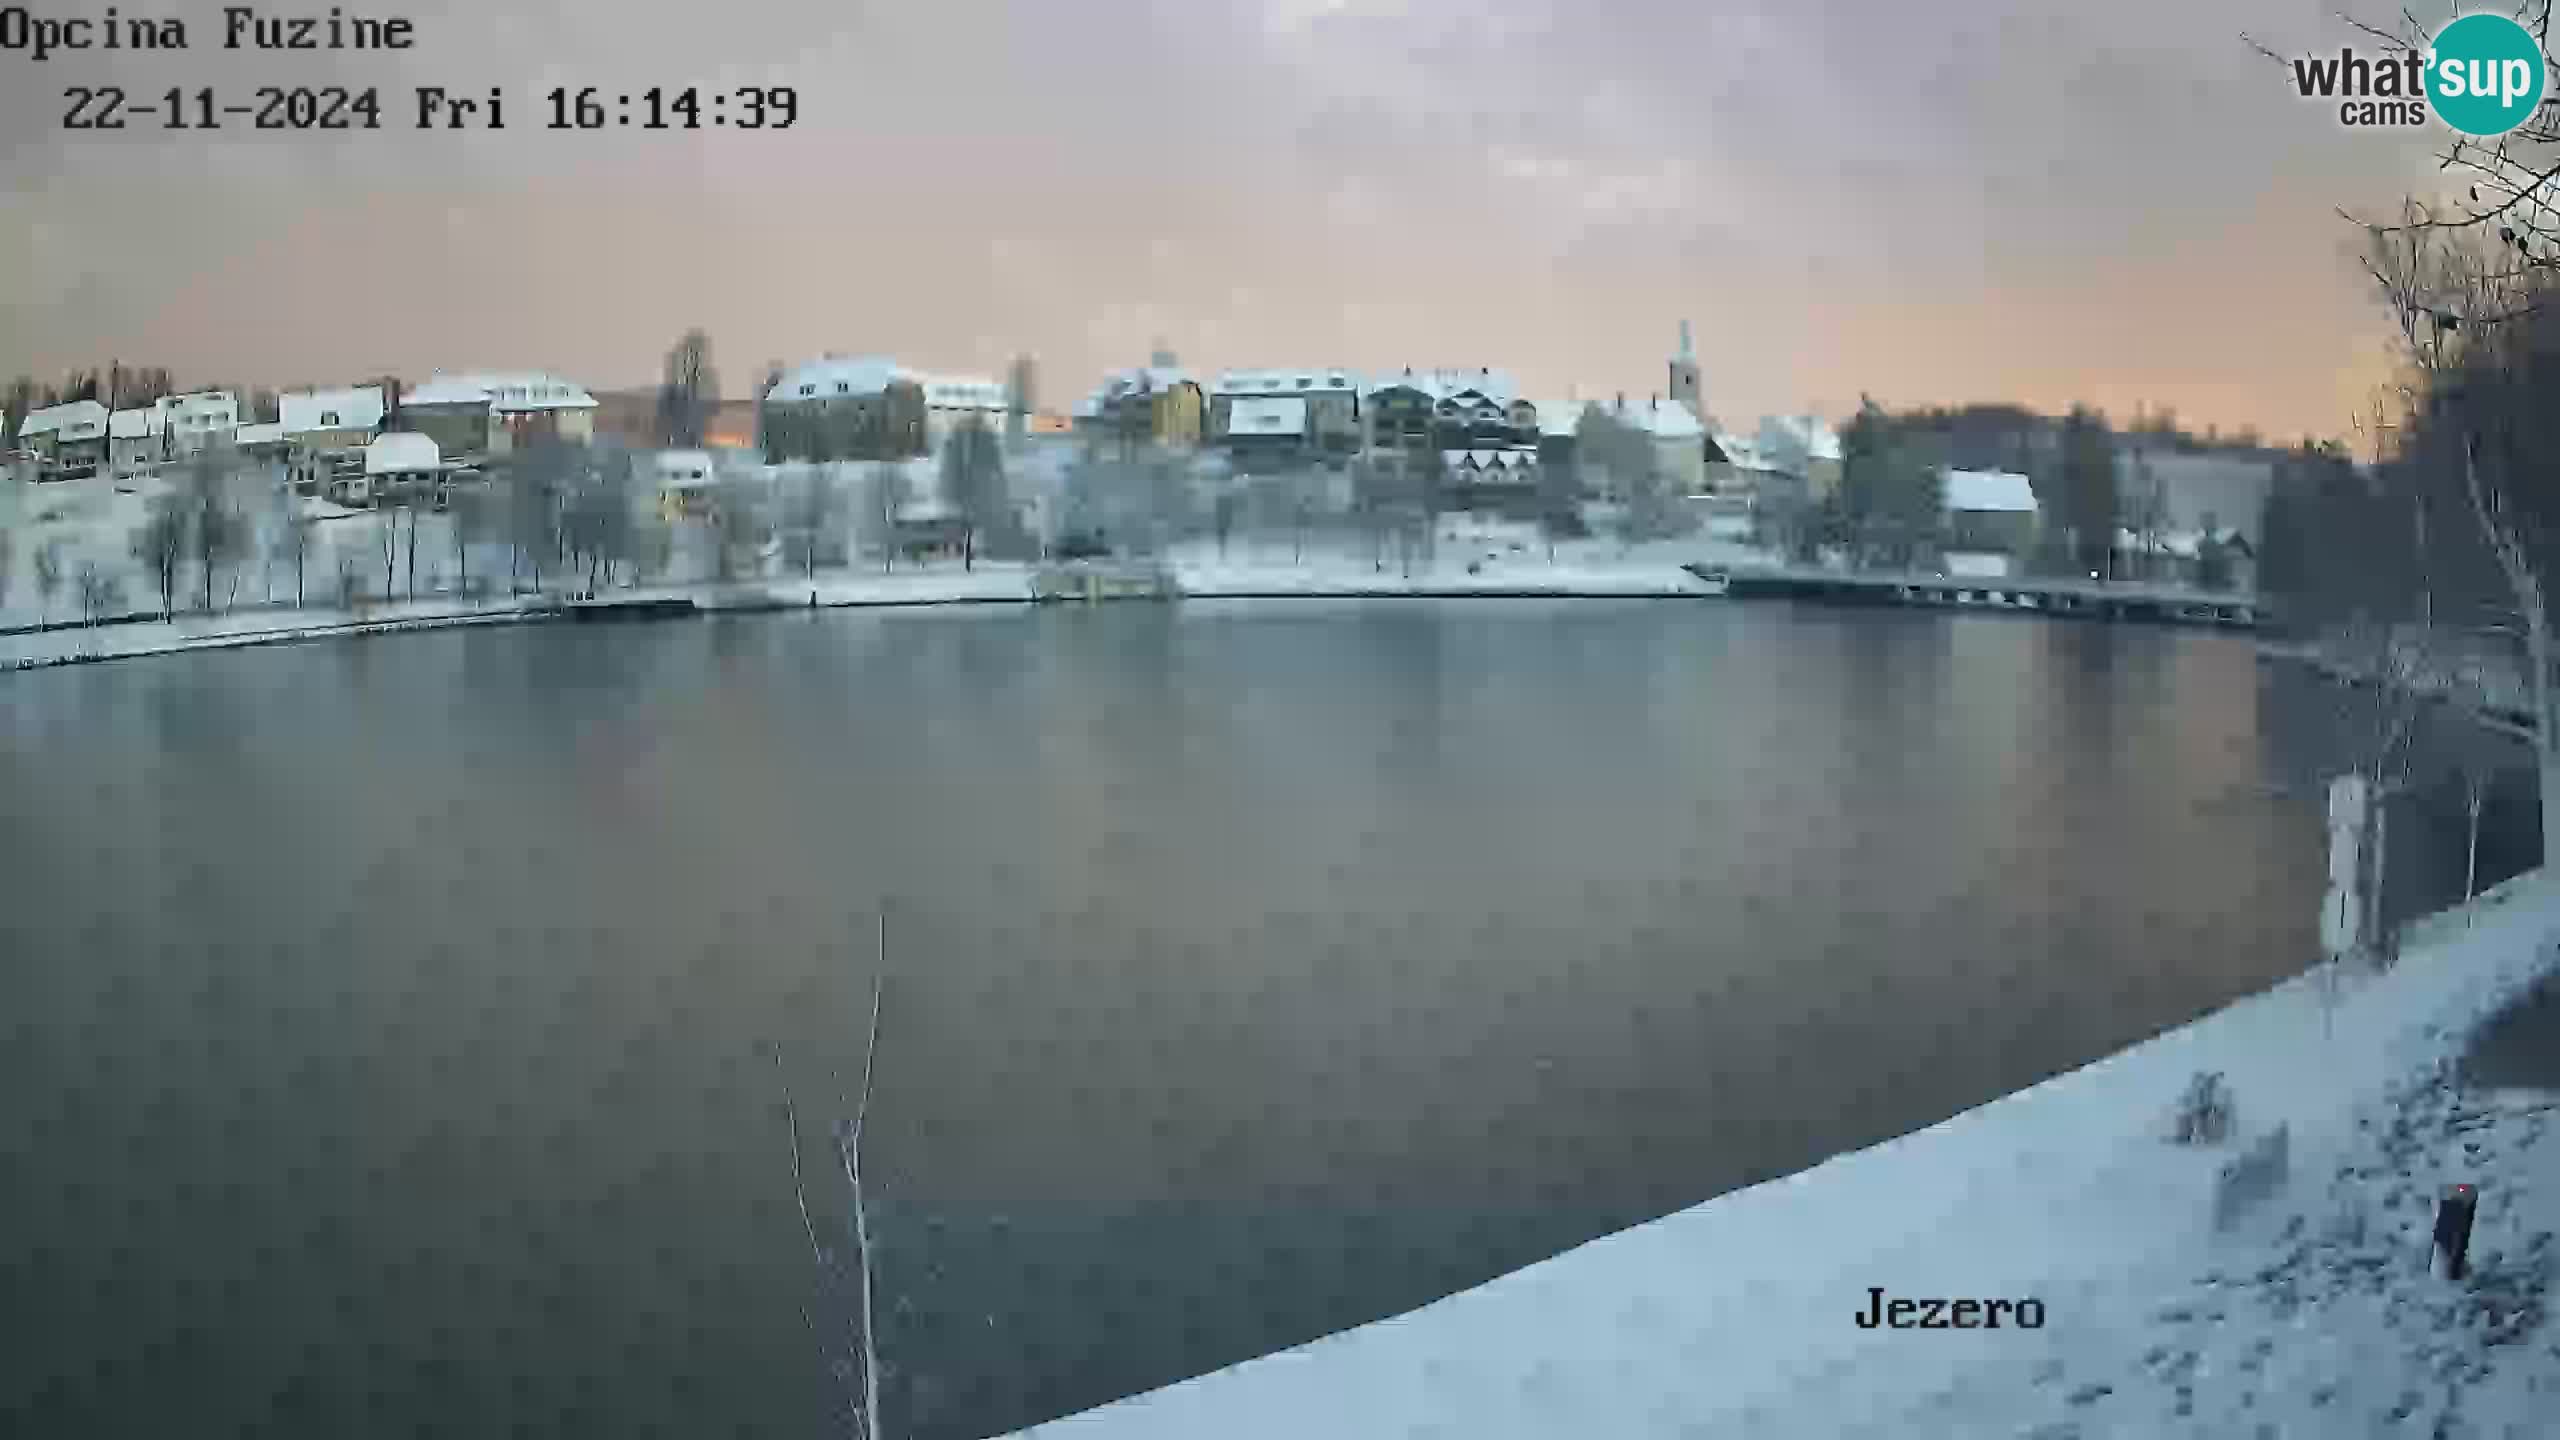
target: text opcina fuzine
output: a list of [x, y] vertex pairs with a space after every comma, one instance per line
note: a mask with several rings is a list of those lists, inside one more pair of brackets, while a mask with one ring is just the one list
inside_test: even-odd
[[64, 51], [181, 51], [197, 47], [263, 51], [409, 50], [416, 46], [414, 23], [403, 16], [351, 14], [334, 5], [324, 13], [286, 15], [251, 6], [222, 6], [217, 18], [131, 15], [109, 6], [101, 16], [48, 16], [22, 6], [0, 7], [0, 50], [21, 53], [41, 63]]
[[1866, 1305], [1854, 1314], [1857, 1326], [1864, 1328], [1967, 1330], [2012, 1328], [2037, 1329], [2045, 1327], [2045, 1306], [2040, 1300], [1993, 1298], [1888, 1298], [1881, 1287], [1869, 1287]]

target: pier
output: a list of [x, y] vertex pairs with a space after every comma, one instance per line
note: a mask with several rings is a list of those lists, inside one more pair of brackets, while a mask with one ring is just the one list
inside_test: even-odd
[[1912, 572], [1846, 572], [1807, 567], [1726, 568], [1693, 563], [1684, 567], [1703, 579], [1724, 584], [1728, 595], [1738, 599], [1791, 599], [1843, 605], [1879, 605], [2030, 613], [2065, 618], [2245, 629], [2259, 626], [2262, 606], [2255, 595], [2148, 583], [2110, 582], [2043, 577], [1953, 576]]

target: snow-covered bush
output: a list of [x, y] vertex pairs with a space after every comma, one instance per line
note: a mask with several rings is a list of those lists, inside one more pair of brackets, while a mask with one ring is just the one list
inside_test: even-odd
[[2233, 1132], [2235, 1107], [2231, 1091], [2219, 1071], [2196, 1073], [2170, 1116], [2169, 1139], [2179, 1144], [2220, 1144]]

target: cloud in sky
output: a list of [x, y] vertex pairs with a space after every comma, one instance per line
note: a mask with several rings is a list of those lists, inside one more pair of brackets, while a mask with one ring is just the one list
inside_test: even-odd
[[[1696, 321], [1711, 403], [1738, 422], [1766, 410], [2010, 397], [2037, 405], [2151, 403], [2282, 433], [2340, 430], [2371, 373], [2376, 314], [2356, 287], [2333, 206], [2381, 207], [2424, 174], [2424, 136], [2358, 134], [2292, 97], [2239, 31], [2305, 52], [2346, 38], [2314, 0], [2178, 0], [2065, 14], [2023, 4], [1765, 3], [1755, 5], [1449, 0], [747, 1], [666, 9], [592, 0], [506, 5], [411, 2], [419, 47], [403, 53], [227, 54], [204, 19], [184, 54], [0, 55], [0, 371], [136, 360], [207, 378], [276, 383], [473, 365], [548, 366], [601, 386], [645, 382], [677, 332], [703, 324], [735, 390], [765, 363], [830, 350], [886, 350], [928, 368], [997, 371], [1016, 350], [1038, 353], [1053, 401], [1163, 339], [1195, 363], [1489, 364], [1550, 393], [1655, 389], [1677, 319]], [[338, 136], [62, 131], [62, 87], [102, 83], [154, 98], [169, 86], [376, 85], [391, 128]], [[545, 133], [542, 94], [555, 84], [618, 93], [687, 85], [794, 85], [803, 118], [787, 133]], [[507, 91], [510, 128], [502, 134], [406, 130], [413, 86]]]

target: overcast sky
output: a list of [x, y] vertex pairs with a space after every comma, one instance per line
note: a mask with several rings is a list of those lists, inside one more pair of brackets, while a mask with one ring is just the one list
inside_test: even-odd
[[[182, 379], [279, 384], [469, 367], [550, 369], [597, 387], [646, 383], [681, 329], [705, 327], [732, 394], [765, 367], [830, 351], [887, 353], [923, 369], [1000, 374], [1008, 355], [1034, 352], [1053, 409], [1162, 339], [1190, 365], [1488, 365], [1513, 371], [1535, 396], [1653, 392], [1683, 316], [1696, 323], [1709, 405], [1730, 425], [1773, 411], [1977, 400], [2172, 406], [2191, 422], [2337, 434], [2379, 372], [2378, 314], [2356, 283], [2343, 207], [2378, 210], [2425, 174], [2424, 132], [2346, 130], [2239, 40], [2244, 29], [2291, 53], [2348, 40], [2321, 0], [2176, 0], [2069, 7], [1865, 0], [1464, 0], [735, 0], [674, 8], [627, 0], [405, 1], [419, 39], [406, 54], [225, 53], [214, 5], [123, 0], [119, 12], [194, 18], [186, 53], [0, 54], [0, 374], [107, 362], [168, 364]], [[63, 131], [64, 86], [110, 84], [152, 100], [169, 86], [379, 86], [388, 128], [342, 136]], [[802, 120], [788, 133], [549, 133], [538, 128], [550, 86], [684, 86], [794, 85]], [[410, 131], [413, 86], [508, 92], [505, 133]], [[45, 15], [104, 14], [104, 5], [53, 3]]]

